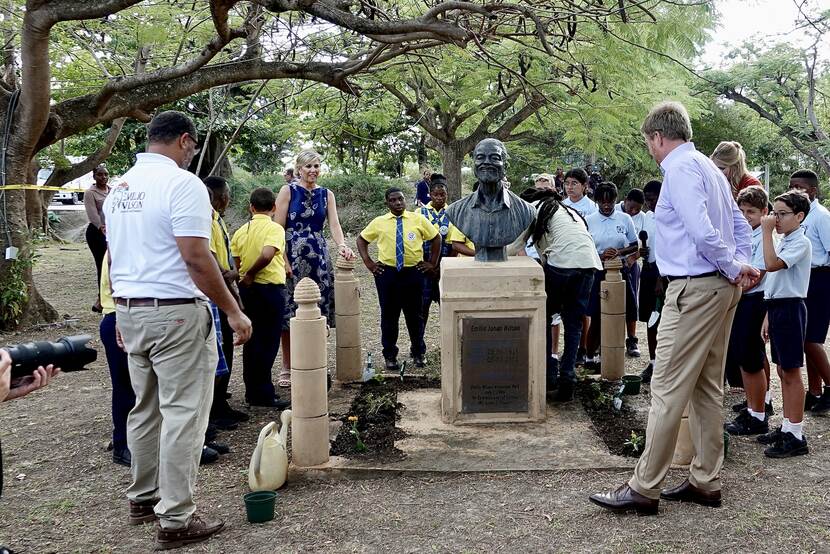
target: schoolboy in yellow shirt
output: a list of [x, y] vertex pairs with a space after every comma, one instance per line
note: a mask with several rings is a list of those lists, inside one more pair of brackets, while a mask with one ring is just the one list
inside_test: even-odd
[[[226, 180], [218, 176], [208, 176], [203, 180], [208, 190], [213, 210], [211, 232], [209, 244], [211, 251], [216, 259], [227, 286], [233, 297], [239, 302], [239, 297], [235, 282], [238, 278], [235, 261], [231, 255], [230, 238], [223, 216], [230, 202], [230, 190]], [[248, 415], [232, 408], [228, 402], [227, 393], [233, 366], [234, 335], [226, 314], [218, 306], [219, 324], [216, 334], [221, 337], [220, 367], [217, 371], [210, 417], [210, 422], [222, 431], [235, 428], [237, 424], [249, 420]], [[227, 372], [220, 371], [223, 367]]]
[[272, 190], [262, 187], [251, 192], [250, 201], [251, 220], [234, 233], [231, 243], [231, 252], [241, 277], [239, 288], [245, 314], [251, 319], [253, 329], [251, 339], [243, 345], [243, 378], [245, 385], [247, 402], [252, 405], [285, 409], [291, 403], [279, 399], [274, 387], [271, 375], [272, 368], [278, 353], [284, 313], [284, 290], [286, 278], [286, 268], [283, 254], [285, 250], [285, 230], [272, 220], [276, 198]]
[[[397, 355], [398, 351], [397, 343], [400, 315], [403, 311], [411, 343], [410, 354], [416, 366], [423, 367], [425, 353], [423, 343], [424, 328], [421, 313], [421, 301], [423, 293], [423, 274], [436, 268], [441, 252], [441, 236], [436, 228], [421, 215], [407, 210], [403, 192], [397, 188], [389, 188], [384, 195], [390, 212], [374, 219], [360, 234], [357, 240], [357, 248], [364, 263], [375, 278], [381, 315], [381, 339], [386, 368], [393, 371], [398, 369]], [[378, 261], [372, 260], [368, 252], [368, 245], [377, 241]], [[424, 261], [424, 241], [430, 241], [430, 261]]]

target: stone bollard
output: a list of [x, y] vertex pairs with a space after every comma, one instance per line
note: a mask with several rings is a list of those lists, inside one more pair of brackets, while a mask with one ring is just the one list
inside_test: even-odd
[[625, 316], [626, 284], [622, 279], [620, 272], [623, 264], [618, 257], [604, 262], [607, 277], [601, 284], [600, 292], [601, 308], [601, 379], [612, 381], [620, 381], [625, 373], [624, 367], [626, 327]]
[[355, 259], [349, 260], [339, 255], [336, 262], [335, 289], [336, 345], [336, 366], [335, 379], [341, 382], [353, 382], [360, 381], [362, 377], [362, 361], [360, 327], [360, 311], [359, 282], [354, 274]]
[[300, 468], [325, 464], [329, 459], [329, 426], [327, 388], [327, 341], [326, 318], [321, 315], [319, 304], [321, 297], [318, 285], [309, 278], [303, 278], [295, 288], [294, 296], [297, 306], [296, 315], [290, 321], [290, 343], [292, 358], [291, 380], [292, 402], [292, 462]]
[[685, 468], [689, 466], [694, 455], [694, 447], [691, 438], [688, 419], [689, 413], [688, 403], [684, 410], [680, 424], [678, 435], [672, 461], [672, 467]]

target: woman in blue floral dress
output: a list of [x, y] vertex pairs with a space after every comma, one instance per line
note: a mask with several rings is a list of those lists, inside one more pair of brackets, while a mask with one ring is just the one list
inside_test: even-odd
[[293, 273], [286, 283], [286, 309], [282, 338], [283, 368], [279, 375], [278, 386], [290, 388], [290, 348], [289, 321], [294, 316], [297, 306], [293, 297], [295, 285], [302, 279], [308, 277], [315, 281], [321, 289], [320, 313], [327, 318], [329, 327], [334, 327], [334, 281], [333, 268], [323, 230], [327, 220], [332, 238], [337, 245], [338, 254], [350, 259], [355, 257], [354, 253], [346, 244], [338, 216], [333, 192], [316, 184], [321, 172], [321, 156], [314, 151], [306, 150], [298, 154], [295, 165], [295, 174], [299, 180], [282, 187], [277, 196], [275, 221], [284, 227], [286, 232], [286, 257]]

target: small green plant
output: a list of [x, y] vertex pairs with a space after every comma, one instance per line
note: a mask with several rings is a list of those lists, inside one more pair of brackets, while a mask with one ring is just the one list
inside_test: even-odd
[[376, 395], [370, 392], [366, 397], [366, 402], [367, 406], [366, 411], [368, 415], [376, 415], [383, 411], [390, 410], [394, 410], [396, 405], [396, 401], [392, 393], [384, 393]]
[[347, 420], [351, 422], [350, 434], [355, 438], [355, 449], [359, 452], [364, 452], [368, 450], [365, 444], [361, 439], [359, 430], [357, 426], [358, 418], [357, 416], [349, 416]]
[[373, 377], [372, 380], [379, 384], [383, 384], [385, 379], [385, 378], [380, 369], [379, 367], [375, 372]]
[[636, 432], [632, 430], [629, 438], [624, 442], [624, 446], [630, 448], [633, 452], [638, 453], [643, 448], [645, 441], [645, 437], [636, 433]]

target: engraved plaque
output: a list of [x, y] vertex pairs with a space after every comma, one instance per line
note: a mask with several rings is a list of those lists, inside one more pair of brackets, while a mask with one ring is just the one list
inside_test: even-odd
[[527, 412], [529, 404], [529, 334], [530, 318], [523, 317], [491, 318], [467, 317], [462, 319], [461, 350], [461, 369], [462, 413]]

